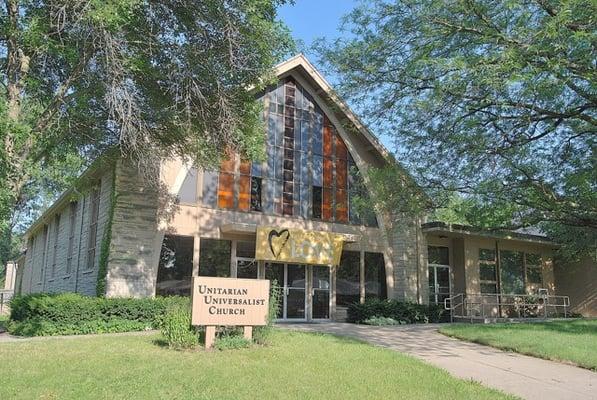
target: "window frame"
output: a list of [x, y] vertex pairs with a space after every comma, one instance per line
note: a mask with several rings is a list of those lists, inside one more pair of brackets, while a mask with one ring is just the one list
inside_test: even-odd
[[75, 201], [70, 203], [69, 208], [69, 231], [67, 253], [65, 269], [65, 275], [70, 275], [72, 272], [72, 264], [74, 256], [75, 238], [75, 234], [77, 221], [76, 217], [77, 215], [79, 202]]
[[53, 233], [54, 231], [53, 244], [53, 249], [51, 269], [50, 276], [52, 279], [55, 278], [56, 273], [57, 257], [59, 238], [61, 219], [61, 214], [56, 214], [54, 218], [54, 226]]
[[90, 197], [91, 202], [90, 207], [90, 218], [88, 227], [87, 256], [86, 270], [89, 271], [94, 270], [95, 266], [96, 253], [98, 237], [97, 236], [99, 216], [100, 205], [101, 183], [97, 183], [99, 184], [93, 188]]
[[[491, 249], [482, 247], [478, 247], [478, 260], [477, 264], [479, 272], [479, 293], [481, 294], [496, 295], [500, 294], [500, 285], [499, 281], [500, 279], [498, 267], [498, 253], [497, 249]], [[481, 279], [481, 263], [489, 265], [493, 265], [494, 273], [494, 280], [485, 280]], [[493, 260], [486, 260], [481, 258], [481, 252], [484, 250], [493, 252]], [[491, 293], [483, 290], [483, 285], [494, 285], [495, 292]]]

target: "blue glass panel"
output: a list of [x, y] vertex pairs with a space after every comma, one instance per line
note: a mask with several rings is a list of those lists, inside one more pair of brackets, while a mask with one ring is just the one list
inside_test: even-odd
[[314, 154], [323, 155], [323, 119], [322, 115], [318, 114], [314, 114], [313, 128], [312, 133], [312, 150]]
[[280, 104], [284, 104], [284, 84], [283, 82], [279, 82], [277, 87], [275, 91], [276, 102]]
[[262, 184], [262, 197], [263, 195], [262, 201], [263, 211], [266, 213], [273, 213], [274, 207], [273, 202], [274, 204], [274, 188], [273, 181], [269, 179], [263, 179]]
[[323, 157], [318, 155], [313, 155], [312, 162], [312, 186], [323, 186]]
[[206, 206], [215, 208], [217, 203], [218, 176], [218, 172], [206, 171], [203, 174], [202, 202]]
[[300, 137], [302, 145], [302, 150], [304, 151], [308, 151], [309, 149], [309, 140], [311, 129], [311, 125], [312, 125], [311, 121], [302, 120], [301, 122]]
[[283, 146], [284, 130], [284, 117], [281, 115], [276, 115], [275, 118], [275, 145], [278, 146]]
[[305, 218], [310, 218], [311, 199], [311, 195], [310, 186], [302, 184], [304, 185], [300, 185], [300, 211], [299, 215]]
[[271, 146], [275, 145], [276, 122], [276, 115], [270, 113], [268, 116], [267, 125], [267, 145]]
[[299, 184], [301, 180], [301, 163], [303, 156], [302, 152], [296, 151], [294, 153], [294, 166], [293, 164], [294, 170], [294, 178], [295, 186]]
[[258, 161], [256, 161], [251, 163], [251, 176], [257, 177], [261, 177], [262, 175], [262, 162]]
[[263, 176], [269, 178], [273, 178], [275, 175], [275, 163], [276, 157], [275, 148], [273, 147], [268, 146], [266, 149], [267, 153], [267, 164], [266, 169], [267, 170], [263, 171]]
[[283, 180], [283, 165], [284, 151], [282, 147], [276, 147], [274, 150], [274, 158], [275, 156], [274, 165], [274, 178], [278, 180]]
[[295, 119], [294, 130], [294, 149], [297, 150], [302, 150], [301, 130], [301, 126], [306, 123], [298, 118]]
[[301, 184], [310, 185], [309, 180], [310, 167], [309, 166], [309, 160], [308, 153], [304, 152], [303, 151], [302, 156], [300, 162], [300, 181], [303, 183]]

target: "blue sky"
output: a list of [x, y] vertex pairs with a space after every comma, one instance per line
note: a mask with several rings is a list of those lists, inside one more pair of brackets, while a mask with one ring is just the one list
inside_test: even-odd
[[[294, 38], [303, 42], [305, 46], [305, 52], [310, 61], [314, 63], [316, 67], [320, 68], [316, 55], [309, 51], [314, 39], [321, 38], [331, 39], [338, 38], [341, 34], [338, 29], [341, 21], [342, 16], [350, 12], [359, 2], [358, 0], [296, 0], [295, 5], [289, 4], [282, 6], [279, 10], [279, 17], [291, 30]], [[328, 80], [334, 82], [334, 77], [327, 76]]]
[[[327, 80], [333, 85], [337, 81], [338, 77], [332, 76], [326, 72], [321, 70], [317, 55], [309, 50], [315, 39], [324, 38], [331, 40], [339, 37], [343, 34], [339, 31], [339, 26], [344, 15], [348, 13], [361, 2], [358, 0], [296, 0], [295, 5], [289, 4], [282, 6], [279, 10], [279, 17], [290, 29], [294, 38], [303, 42], [305, 47], [304, 51], [309, 59], [324, 75]], [[382, 136], [380, 137], [376, 131], [374, 126], [369, 126], [370, 130], [379, 137], [381, 141], [389, 150], [394, 150], [389, 138]]]

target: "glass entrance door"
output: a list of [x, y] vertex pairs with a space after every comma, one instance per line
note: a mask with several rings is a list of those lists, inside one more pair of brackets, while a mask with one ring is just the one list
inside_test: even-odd
[[443, 265], [435, 265], [431, 264], [429, 267], [429, 300], [431, 304], [443, 304], [444, 300], [450, 296], [450, 270], [449, 266]]
[[326, 266], [320, 266], [316, 265], [311, 267], [311, 271], [312, 301], [311, 300], [312, 308], [312, 319], [330, 319], [330, 268]]
[[281, 308], [278, 314], [278, 318], [286, 320], [304, 320], [307, 318], [306, 311], [306, 266], [302, 265], [292, 264], [267, 263], [265, 266], [265, 278], [276, 282], [281, 289]]
[[281, 289], [281, 303], [278, 318], [284, 320], [330, 319], [330, 297], [331, 281], [330, 268], [326, 266], [310, 266], [295, 264], [267, 263], [265, 267], [265, 278], [276, 282]]
[[285, 304], [285, 319], [306, 319], [306, 269], [304, 265], [288, 264], [286, 266]]

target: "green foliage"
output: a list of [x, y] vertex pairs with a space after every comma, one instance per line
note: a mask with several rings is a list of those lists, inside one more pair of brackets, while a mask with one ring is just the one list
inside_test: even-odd
[[113, 166], [112, 173], [112, 184], [110, 198], [110, 203], [107, 221], [104, 231], [100, 248], [100, 254], [98, 268], [98, 274], [96, 288], [96, 296], [104, 296], [106, 292], [106, 288], [107, 270], [111, 239], [112, 237], [112, 224], [117, 197], [116, 188], [116, 166]]
[[[327, 66], [340, 77], [340, 91], [365, 118], [394, 140], [398, 158], [433, 199], [437, 208], [448, 208], [456, 193], [462, 200], [463, 215], [469, 224], [494, 229], [513, 229], [536, 226], [562, 243], [563, 253], [575, 257], [595, 251], [597, 240], [597, 173], [595, 153], [597, 146], [597, 85], [595, 69], [597, 3], [589, 0], [495, 2], [487, 0], [374, 0], [364, 2], [345, 18], [343, 28], [348, 33], [332, 43], [319, 42], [318, 49]], [[410, 196], [402, 177], [390, 171], [385, 178], [385, 189], [380, 197], [388, 209], [404, 209], [401, 191]], [[409, 206], [421, 209], [421, 200], [415, 196]], [[444, 217], [459, 219], [457, 215], [443, 212]]]
[[199, 337], [197, 331], [191, 324], [191, 312], [189, 304], [175, 304], [167, 309], [160, 323], [160, 329], [170, 348], [179, 349], [189, 349], [197, 346]]
[[240, 335], [227, 334], [221, 336], [216, 339], [214, 344], [214, 348], [221, 351], [224, 350], [232, 350], [246, 348], [251, 346], [252, 342]]
[[11, 311], [9, 329], [14, 334], [33, 336], [114, 332], [121, 332], [131, 330], [156, 329], [160, 324], [167, 309], [173, 305], [188, 306], [189, 302], [188, 298], [178, 297], [134, 299], [128, 298], [107, 298], [89, 297], [71, 293], [61, 294], [33, 294], [14, 297], [11, 302]]
[[441, 306], [435, 305], [427, 305], [395, 300], [389, 300], [371, 299], [361, 303], [353, 303], [348, 306], [348, 321], [355, 323], [366, 323], [367, 320], [382, 318], [390, 318], [400, 323], [433, 323], [440, 322], [444, 310]]
[[0, 78], [3, 83], [0, 93], [0, 241], [0, 264], [10, 257], [11, 233], [18, 233], [66, 187], [72, 186], [72, 180], [106, 149], [118, 146], [121, 153], [134, 159], [141, 168], [149, 169], [153, 156], [180, 156], [200, 166], [216, 165], [225, 147], [254, 158], [264, 154], [264, 138], [259, 105], [252, 89], [259, 91], [271, 81], [273, 65], [294, 48], [288, 31], [277, 19], [277, 8], [285, 0], [149, 2], [136, 0], [83, 0], [74, 2], [30, 1], [11, 1], [6, 3], [0, 25], [3, 39], [0, 43]]
[[253, 331], [253, 339], [256, 343], [264, 345], [269, 344], [274, 330], [273, 326], [280, 313], [282, 304], [281, 289], [276, 280], [272, 280], [270, 283], [270, 289], [269, 310], [268, 314], [267, 325], [263, 326], [255, 327]]
[[392, 326], [404, 324], [406, 322], [400, 321], [398, 321], [392, 318], [386, 317], [374, 317], [364, 320], [363, 324], [375, 326]]

